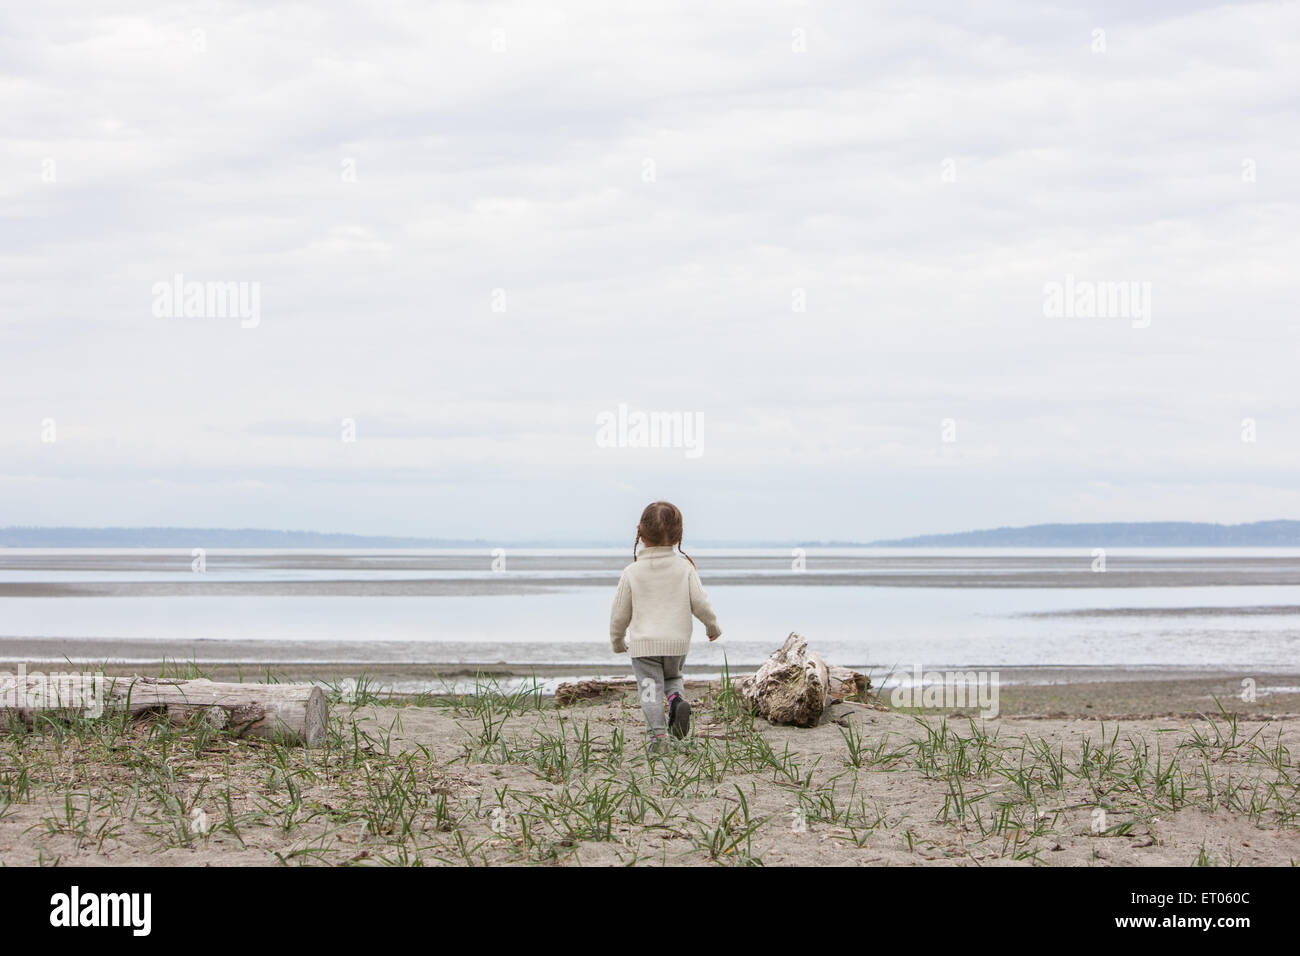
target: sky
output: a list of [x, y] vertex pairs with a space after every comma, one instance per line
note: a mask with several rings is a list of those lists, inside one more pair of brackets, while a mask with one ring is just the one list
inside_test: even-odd
[[642, 506], [663, 497], [684, 509], [687, 540], [859, 540], [1042, 522], [1173, 520], [1235, 522], [1299, 516], [1300, 6], [1294, 3], [861, 3], [785, 0], [727, 3], [154, 3], [51, 0], [5, 12], [0, 43], [0, 525], [253, 527], [507, 540], [630, 540]]

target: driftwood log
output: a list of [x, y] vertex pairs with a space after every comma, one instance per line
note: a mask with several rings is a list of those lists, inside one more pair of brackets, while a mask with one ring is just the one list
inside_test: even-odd
[[0, 675], [0, 714], [31, 724], [39, 713], [77, 713], [94, 716], [104, 712], [163, 713], [175, 724], [185, 724], [196, 716], [237, 736], [251, 735], [314, 747], [325, 741], [329, 708], [322, 688], [309, 684], [220, 683], [204, 679], [191, 680], [137, 677], [113, 678], [102, 675]]
[[556, 703], [562, 706], [568, 706], [576, 703], [581, 700], [605, 697], [615, 692], [621, 687], [629, 686], [636, 687], [635, 682], [630, 680], [614, 681], [590, 680], [580, 680], [575, 683], [564, 682], [558, 685], [555, 692]]
[[864, 700], [871, 688], [871, 681], [866, 675], [842, 666], [829, 666], [828, 671], [831, 685], [830, 693], [844, 699]]
[[762, 664], [754, 675], [735, 681], [733, 686], [753, 712], [775, 724], [811, 727], [818, 725], [830, 701], [836, 698], [862, 697], [870, 687], [870, 681], [865, 675], [842, 667], [829, 667], [817, 653], [809, 650], [807, 639], [796, 633], [791, 633], [782, 646]]

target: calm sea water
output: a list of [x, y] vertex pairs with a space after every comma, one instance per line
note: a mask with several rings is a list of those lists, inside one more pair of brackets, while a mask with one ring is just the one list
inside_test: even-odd
[[[724, 629], [724, 640], [710, 645], [697, 624], [691, 663], [755, 665], [793, 631], [800, 631], [832, 662], [872, 668], [1040, 665], [1188, 666], [1283, 669], [1300, 666], [1300, 586], [1276, 581], [1300, 580], [1300, 551], [1273, 549], [1115, 551], [1105, 575], [1090, 574], [1090, 554], [1056, 549], [961, 550], [810, 549], [796, 575], [789, 550], [702, 551], [694, 554]], [[25, 641], [56, 638], [80, 649], [94, 643], [98, 659], [181, 657], [203, 660], [354, 661], [616, 665], [606, 637], [610, 598], [626, 554], [610, 551], [522, 551], [507, 555], [507, 570], [493, 571], [487, 551], [208, 552], [206, 572], [191, 571], [189, 551], [0, 551], [0, 659], [21, 659]]]

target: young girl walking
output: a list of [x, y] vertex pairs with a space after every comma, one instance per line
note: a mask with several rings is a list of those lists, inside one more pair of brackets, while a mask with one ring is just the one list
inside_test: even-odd
[[681, 739], [689, 731], [691, 708], [684, 695], [682, 671], [692, 635], [692, 614], [704, 624], [709, 641], [715, 641], [722, 633], [692, 559], [681, 550], [684, 520], [678, 507], [660, 500], [646, 507], [638, 524], [633, 563], [623, 569], [612, 607], [610, 625], [611, 644], [616, 654], [629, 651], [649, 734], [651, 752], [660, 753], [667, 749], [666, 730]]

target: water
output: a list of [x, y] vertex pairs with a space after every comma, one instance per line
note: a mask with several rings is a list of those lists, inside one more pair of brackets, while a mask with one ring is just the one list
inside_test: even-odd
[[[828, 661], [867, 668], [1041, 666], [1184, 666], [1282, 670], [1300, 665], [1300, 551], [1292, 549], [1162, 549], [1110, 552], [1106, 574], [1092, 573], [1090, 554], [1054, 549], [808, 549], [806, 571], [794, 574], [788, 549], [695, 552], [726, 636], [708, 644], [698, 623], [690, 657], [694, 665], [755, 665], [793, 631], [804, 633]], [[574, 664], [574, 673], [627, 669], [608, 648], [607, 619], [619, 568], [629, 560], [623, 551], [521, 551], [507, 555], [508, 571], [492, 572], [486, 551], [392, 551], [208, 552], [206, 573], [192, 572], [189, 551], [0, 550], [0, 660], [30, 657], [32, 641], [96, 658], [155, 663], [164, 655], [206, 661]]]

